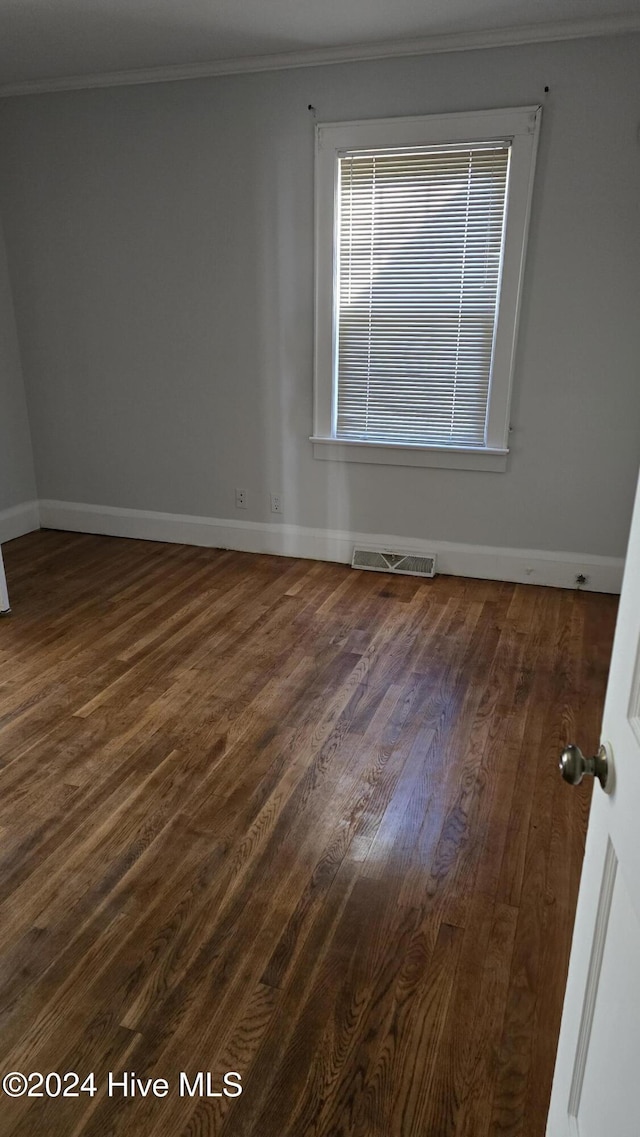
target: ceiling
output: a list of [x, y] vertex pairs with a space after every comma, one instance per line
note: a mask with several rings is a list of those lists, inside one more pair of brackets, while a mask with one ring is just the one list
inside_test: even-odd
[[180, 69], [183, 74], [286, 66], [344, 58], [359, 58], [494, 43], [549, 39], [611, 31], [640, 30], [640, 0], [0, 0], [0, 93], [8, 94], [23, 89], [50, 89], [125, 81], [112, 73], [141, 72], [126, 81], [147, 81], [155, 77], [148, 69]]

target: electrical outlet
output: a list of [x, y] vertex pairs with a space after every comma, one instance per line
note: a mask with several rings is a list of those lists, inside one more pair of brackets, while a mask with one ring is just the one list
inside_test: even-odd
[[279, 514], [282, 513], [282, 497], [280, 494], [272, 493], [271, 496], [271, 512]]
[[243, 489], [236, 488], [235, 492], [236, 508], [240, 508], [244, 509], [247, 508], [247, 491]]

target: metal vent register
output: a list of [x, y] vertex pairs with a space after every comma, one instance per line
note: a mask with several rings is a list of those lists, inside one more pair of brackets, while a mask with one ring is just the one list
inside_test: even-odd
[[366, 570], [433, 578], [435, 576], [436, 562], [436, 556], [420, 555], [412, 552], [392, 551], [384, 551], [362, 548], [354, 548], [352, 560], [352, 567]]

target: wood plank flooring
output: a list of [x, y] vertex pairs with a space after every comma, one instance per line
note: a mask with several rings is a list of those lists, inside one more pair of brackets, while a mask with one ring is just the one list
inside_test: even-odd
[[[4, 549], [14, 615], [0, 622], [0, 1072], [95, 1074], [96, 1095], [0, 1098], [0, 1134], [18, 1137], [543, 1137], [591, 789], [565, 787], [556, 768], [565, 741], [596, 748], [616, 609], [614, 597], [444, 577], [430, 581], [355, 572], [342, 565], [44, 531], [10, 543]], [[109, 1072], [135, 1074], [135, 1096], [107, 1092]], [[242, 1077], [242, 1095], [225, 1096], [222, 1078], [232, 1070]], [[168, 1082], [165, 1096], [141, 1092], [150, 1077]], [[211, 1097], [196, 1084], [199, 1070], [211, 1074]]]

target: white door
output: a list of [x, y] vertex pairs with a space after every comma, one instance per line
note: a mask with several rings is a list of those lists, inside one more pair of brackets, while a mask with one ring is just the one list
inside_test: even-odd
[[9, 611], [10, 607], [7, 587], [3, 561], [1, 547], [0, 550], [0, 612]]
[[611, 745], [613, 777], [609, 777], [606, 794], [596, 783], [593, 797], [546, 1137], [640, 1137], [640, 489], [639, 485], [631, 531], [603, 719], [602, 739]]

